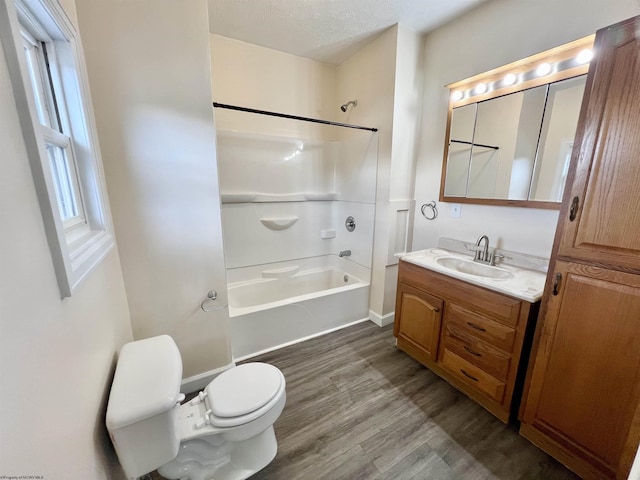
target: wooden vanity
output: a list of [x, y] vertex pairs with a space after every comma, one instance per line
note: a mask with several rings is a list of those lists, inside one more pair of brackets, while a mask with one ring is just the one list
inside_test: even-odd
[[506, 424], [516, 410], [524, 376], [530, 345], [539, 303], [531, 303], [462, 281], [402, 260], [399, 263], [399, 272], [395, 315], [394, 334], [397, 339], [397, 347], [436, 373], [458, 389], [479, 403]]

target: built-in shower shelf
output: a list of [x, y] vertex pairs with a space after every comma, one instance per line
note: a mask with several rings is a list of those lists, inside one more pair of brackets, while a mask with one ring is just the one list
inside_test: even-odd
[[264, 226], [272, 230], [282, 230], [286, 229], [290, 227], [297, 222], [298, 218], [297, 216], [293, 217], [281, 217], [261, 218], [260, 220]]
[[303, 192], [283, 194], [251, 193], [221, 193], [221, 201], [223, 204], [242, 203], [268, 203], [291, 202], [316, 201], [327, 201], [336, 200], [338, 196], [338, 192]]
[[294, 274], [301, 268], [297, 265], [286, 267], [281, 268], [266, 270], [261, 271], [261, 277], [265, 279], [270, 278], [280, 278], [292, 276]]

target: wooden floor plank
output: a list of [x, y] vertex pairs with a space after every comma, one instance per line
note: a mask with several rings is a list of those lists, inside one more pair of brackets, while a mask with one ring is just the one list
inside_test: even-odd
[[[517, 427], [504, 425], [484, 409], [404, 353], [396, 349], [391, 326], [380, 328], [370, 322], [366, 322], [251, 359], [272, 364], [281, 369], [286, 378], [287, 403], [275, 426], [279, 452], [273, 462], [253, 476], [254, 480], [577, 480], [577, 476], [517, 434]], [[155, 471], [151, 478], [161, 478]]]
[[280, 449], [275, 460], [252, 479], [406, 480], [423, 479], [446, 480], [510, 480], [521, 479], [574, 480], [578, 477], [518, 435], [516, 427], [506, 426], [481, 407], [395, 347], [391, 326], [381, 328], [367, 322], [251, 359], [273, 364], [282, 370], [287, 381], [287, 404], [275, 427]]

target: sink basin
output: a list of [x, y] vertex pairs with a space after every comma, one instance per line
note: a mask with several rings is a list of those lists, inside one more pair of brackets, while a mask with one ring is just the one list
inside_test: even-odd
[[455, 270], [459, 272], [475, 276], [496, 279], [510, 279], [514, 277], [514, 274], [498, 267], [481, 264], [473, 261], [452, 257], [442, 257], [436, 259], [436, 263], [441, 266], [448, 269]]
[[473, 249], [466, 249], [467, 254], [441, 248], [430, 248], [398, 255], [401, 260], [472, 284], [524, 300], [532, 303], [541, 299], [547, 273], [538, 270], [509, 264], [502, 264], [494, 266], [473, 261], [473, 257], [468, 255]]

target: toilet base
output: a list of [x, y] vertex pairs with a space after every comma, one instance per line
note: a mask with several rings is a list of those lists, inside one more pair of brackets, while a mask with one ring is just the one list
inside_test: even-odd
[[275, 458], [277, 451], [277, 443], [273, 427], [272, 425], [259, 434], [241, 442], [227, 442], [219, 435], [206, 436], [181, 443], [178, 455], [171, 461], [158, 469], [158, 473], [168, 479], [193, 480], [244, 480], [264, 468]]

